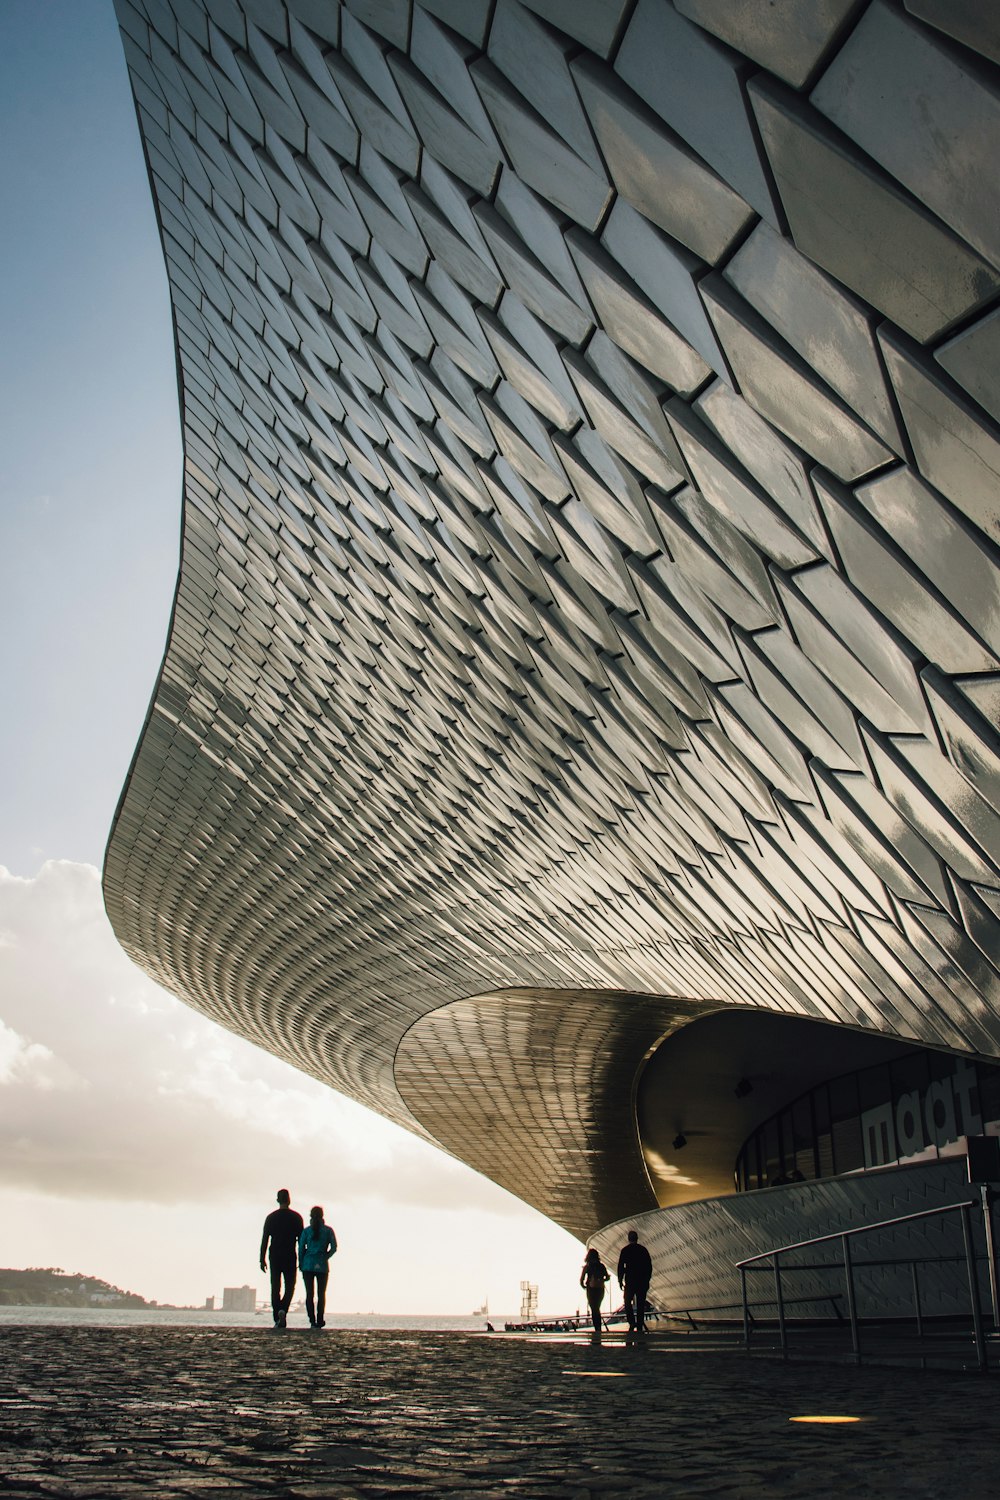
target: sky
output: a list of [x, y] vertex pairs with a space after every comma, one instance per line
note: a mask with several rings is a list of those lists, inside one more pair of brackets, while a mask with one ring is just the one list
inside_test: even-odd
[[573, 1238], [464, 1165], [213, 1024], [153, 983], [119, 948], [102, 909], [100, 869], [111, 820], [143, 721], [164, 648], [179, 550], [181, 454], [167, 287], [112, 0], [0, 0], [0, 689], [0, 1266], [47, 1265], [98, 1276], [157, 1301], [199, 1305], [226, 1285], [265, 1285], [257, 1264], [261, 1222], [282, 1185], [302, 1212], [320, 1201], [341, 1240], [328, 1297], [331, 1312], [467, 1314], [485, 1298], [498, 1313], [517, 1312], [520, 1279], [538, 1282], [542, 1313], [575, 1309], [581, 1249]]

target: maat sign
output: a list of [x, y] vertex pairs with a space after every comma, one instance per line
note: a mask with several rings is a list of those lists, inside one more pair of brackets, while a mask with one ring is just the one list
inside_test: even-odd
[[915, 1089], [902, 1094], [893, 1102], [887, 1102], [862, 1112], [860, 1119], [864, 1147], [865, 1169], [885, 1165], [918, 1155], [931, 1147], [939, 1148], [955, 1142], [962, 1136], [982, 1134], [983, 1124], [978, 1102], [976, 1070], [968, 1061], [959, 1060], [952, 1075], [931, 1082], [925, 1090]]

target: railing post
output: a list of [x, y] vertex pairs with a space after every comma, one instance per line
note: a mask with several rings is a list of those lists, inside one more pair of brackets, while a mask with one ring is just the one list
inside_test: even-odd
[[[860, 1326], [850, 1239], [856, 1234], [869, 1233], [961, 1211], [977, 1359], [980, 1370], [985, 1371], [989, 1364], [979, 1291], [977, 1266], [970, 1211], [981, 1205], [973, 1200], [944, 1205], [778, 1247], [758, 1254], [734, 1267], [740, 1269], [744, 1327], [744, 1343], [749, 1353], [751, 1326], [754, 1320], [749, 1304], [746, 1274], [748, 1266], [764, 1269], [762, 1262], [772, 1259], [779, 1330], [779, 1342], [783, 1358], [788, 1359], [788, 1339], [780, 1262], [780, 1255], [841, 1239], [853, 1354], [856, 1363], [861, 1364]], [[994, 1321], [1000, 1329], [1000, 1295], [997, 1284], [997, 1252], [991, 1216], [991, 1202], [988, 1188], [981, 1193], [993, 1300]], [[917, 1336], [923, 1338], [923, 1314], [920, 1295], [918, 1259], [902, 1259], [897, 1265], [911, 1265]], [[840, 1319], [837, 1294], [830, 1298]], [[792, 1269], [820, 1269], [793, 1265]], [[873, 1265], [887, 1264], [876, 1260]]]
[[853, 1274], [853, 1265], [848, 1234], [842, 1234], [842, 1241], [847, 1293], [853, 1352], [857, 1362], [860, 1363], [860, 1343]]
[[923, 1335], [921, 1306], [918, 1279], [918, 1263], [915, 1259], [911, 1265], [917, 1338], [922, 1339]]
[[983, 1372], [986, 1368], [986, 1352], [979, 1296], [978, 1279], [971, 1225], [970, 1208], [968, 1204], [962, 1204], [961, 1213], [972, 1313], [974, 1337], [978, 1367]]
[[994, 1328], [1000, 1328], [1000, 1285], [998, 1281], [997, 1251], [992, 1212], [992, 1194], [988, 1184], [982, 1183], [980, 1187], [989, 1271], [993, 1320]]
[[775, 1253], [773, 1257], [775, 1292], [779, 1325], [779, 1341], [783, 1356], [787, 1358], [787, 1337], [780, 1269], [779, 1254]]

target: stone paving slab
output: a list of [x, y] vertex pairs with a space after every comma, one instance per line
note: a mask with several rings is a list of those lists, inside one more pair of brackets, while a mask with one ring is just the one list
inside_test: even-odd
[[[736, 1353], [700, 1353], [694, 1343], [650, 1337], [634, 1349], [610, 1337], [597, 1347], [583, 1338], [549, 1339], [446, 1333], [323, 1333], [144, 1327], [124, 1330], [6, 1326], [0, 1332], [0, 1489], [5, 1495], [100, 1500], [210, 1496], [222, 1492], [269, 1500], [380, 1500], [384, 1497], [515, 1496], [533, 1500], [603, 1500], [607, 1497], [721, 1497], [727, 1500], [820, 1500], [835, 1496], [991, 1500], [998, 1492], [1000, 1421], [995, 1380], [972, 1375], [748, 1361]], [[789, 1418], [820, 1415], [860, 1416], [849, 1425], [798, 1424]]]

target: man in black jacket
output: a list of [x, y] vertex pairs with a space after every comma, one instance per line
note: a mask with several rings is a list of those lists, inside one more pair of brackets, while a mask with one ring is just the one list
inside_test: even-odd
[[266, 1260], [268, 1247], [270, 1242], [270, 1273], [272, 1309], [275, 1329], [284, 1328], [296, 1281], [296, 1254], [298, 1241], [304, 1226], [302, 1216], [290, 1208], [290, 1193], [284, 1188], [277, 1192], [278, 1207], [265, 1218], [260, 1249], [260, 1267], [262, 1272], [267, 1270]]
[[647, 1294], [652, 1272], [652, 1263], [648, 1250], [638, 1242], [638, 1233], [631, 1229], [627, 1235], [628, 1242], [622, 1249], [618, 1260], [617, 1276], [624, 1293], [624, 1303], [629, 1329], [644, 1333], [644, 1319]]

